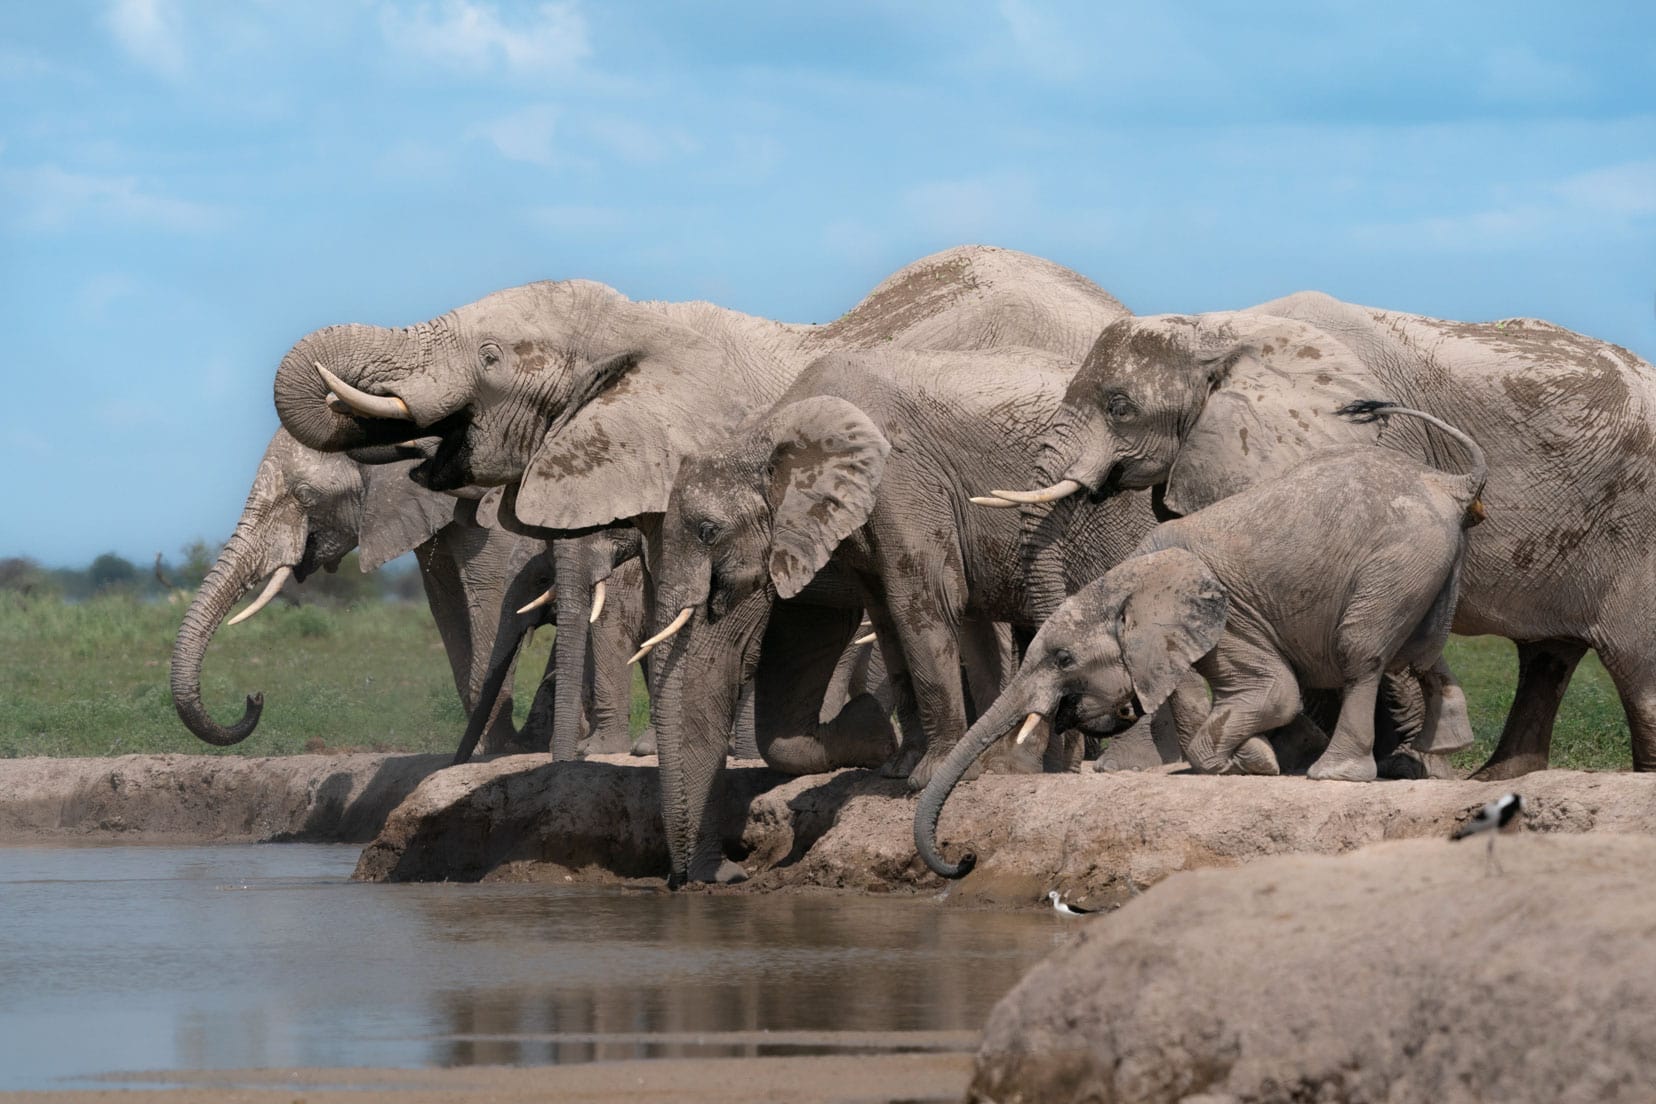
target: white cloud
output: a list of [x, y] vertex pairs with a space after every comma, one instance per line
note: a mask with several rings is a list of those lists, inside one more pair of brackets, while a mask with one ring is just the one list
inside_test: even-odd
[[1587, 81], [1577, 70], [1567, 64], [1543, 58], [1527, 45], [1500, 47], [1490, 52], [1484, 60], [1484, 69], [1478, 89], [1486, 98], [1500, 102], [1553, 104], [1578, 98], [1586, 91]]
[[527, 18], [508, 23], [496, 6], [476, 0], [444, 0], [439, 5], [422, 4], [411, 10], [394, 4], [382, 7], [382, 25], [390, 45], [412, 55], [456, 69], [485, 72], [500, 67], [519, 76], [548, 76], [566, 74], [591, 54], [585, 20], [574, 1], [541, 3], [530, 9]]
[[145, 189], [135, 176], [106, 176], [68, 172], [52, 164], [29, 169], [0, 172], [0, 192], [12, 200], [12, 218], [23, 228], [36, 231], [54, 231], [91, 219], [152, 226], [183, 233], [202, 233], [218, 229], [228, 221], [228, 212], [217, 206], [155, 194]]
[[1647, 159], [1598, 169], [1573, 176], [1560, 183], [1555, 190], [1568, 201], [1582, 207], [1609, 214], [1633, 216], [1656, 214], [1656, 159]]
[[550, 167], [556, 162], [554, 136], [560, 111], [553, 105], [541, 104], [528, 107], [475, 127], [473, 132], [492, 143], [502, 156], [510, 160]]
[[1084, 57], [1080, 43], [1045, 11], [1040, 10], [1024, 0], [999, 0], [998, 10], [1010, 33], [1012, 44], [1031, 73], [1040, 77], [1068, 80], [1077, 77], [1083, 70]]
[[167, 77], [179, 77], [184, 70], [185, 60], [182, 38], [182, 20], [173, 0], [111, 0], [105, 20], [121, 47], [139, 63]]
[[654, 128], [628, 119], [612, 116], [595, 116], [585, 121], [585, 128], [594, 141], [627, 162], [635, 164], [655, 164], [677, 155], [698, 152], [699, 146], [692, 137], [680, 130]]

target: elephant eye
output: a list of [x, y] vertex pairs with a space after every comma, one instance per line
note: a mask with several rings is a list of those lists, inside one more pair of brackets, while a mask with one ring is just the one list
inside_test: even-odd
[[490, 342], [481, 346], [479, 350], [479, 357], [483, 366], [487, 367], [500, 362], [503, 358], [503, 352], [497, 344]]
[[1054, 654], [1054, 660], [1057, 667], [1061, 670], [1073, 670], [1076, 666], [1076, 660], [1072, 653], [1066, 649], [1059, 649]]
[[1122, 419], [1129, 419], [1136, 411], [1136, 406], [1128, 397], [1120, 393], [1116, 393], [1109, 397], [1106, 404], [1106, 409], [1111, 418]]
[[712, 545], [719, 536], [719, 527], [711, 521], [705, 520], [700, 523], [697, 532], [698, 540], [705, 545]]

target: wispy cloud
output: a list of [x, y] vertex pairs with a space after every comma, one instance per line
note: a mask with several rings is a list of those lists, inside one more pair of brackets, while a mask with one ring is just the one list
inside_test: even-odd
[[107, 11], [106, 23], [125, 52], [142, 65], [170, 79], [181, 76], [185, 68], [182, 16], [172, 0], [112, 0]]
[[506, 159], [547, 167], [555, 165], [557, 160], [554, 139], [560, 112], [554, 105], [539, 103], [474, 127], [474, 134], [488, 140]]
[[455, 69], [485, 72], [501, 67], [517, 76], [564, 76], [591, 54], [585, 18], [572, 0], [538, 4], [525, 17], [508, 21], [495, 5], [474, 0], [445, 0], [439, 5], [421, 4], [411, 10], [397, 4], [382, 7], [381, 22], [389, 44], [416, 57]]
[[1631, 216], [1656, 214], [1656, 157], [1597, 169], [1567, 178], [1557, 186], [1557, 192], [1567, 200], [1582, 207], [1609, 214]]
[[1033, 180], [1025, 174], [1015, 171], [976, 177], [922, 183], [908, 190], [904, 197], [905, 206], [916, 223], [942, 236], [962, 240], [982, 240], [985, 236], [1000, 233], [1021, 222], [1034, 207], [1035, 187]]
[[53, 164], [26, 169], [0, 171], [0, 193], [9, 197], [13, 221], [25, 230], [52, 232], [89, 220], [148, 226], [183, 233], [203, 233], [219, 229], [229, 221], [229, 212], [218, 206], [161, 195], [147, 189], [135, 176], [101, 176], [67, 171]]
[[656, 164], [675, 156], [697, 152], [700, 146], [689, 134], [677, 129], [654, 127], [614, 115], [603, 115], [585, 119], [583, 128], [595, 142], [624, 161], [634, 164]]

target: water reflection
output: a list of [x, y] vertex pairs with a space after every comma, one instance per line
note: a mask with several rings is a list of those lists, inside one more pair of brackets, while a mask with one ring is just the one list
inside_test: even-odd
[[[715, 897], [587, 887], [499, 886], [368, 886], [346, 882], [356, 851], [350, 848], [284, 845], [256, 848], [0, 848], [0, 1089], [50, 1086], [55, 1080], [115, 1070], [305, 1066], [524, 1065], [649, 1057], [796, 1053], [889, 1046], [893, 1039], [863, 1033], [976, 1031], [992, 1005], [1062, 932], [1050, 912], [1011, 914], [944, 909], [926, 901], [829, 897]], [[904, 1046], [941, 1044], [910, 1036]]]

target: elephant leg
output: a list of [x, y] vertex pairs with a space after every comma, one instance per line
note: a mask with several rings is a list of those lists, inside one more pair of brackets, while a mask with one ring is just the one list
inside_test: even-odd
[[944, 625], [928, 622], [901, 626], [904, 652], [910, 659], [910, 677], [924, 734], [924, 750], [908, 776], [910, 789], [924, 788], [937, 767], [966, 730], [966, 706], [961, 677], [959, 644], [954, 634]]
[[1280, 774], [1275, 754], [1264, 734], [1289, 723], [1300, 714], [1300, 689], [1294, 673], [1274, 649], [1227, 636], [1213, 654], [1199, 662], [1198, 669], [1213, 689], [1213, 700], [1204, 720], [1193, 734], [1181, 723], [1180, 737], [1185, 758], [1199, 772], [1214, 773]]
[[1476, 780], [1487, 781], [1511, 779], [1547, 766], [1554, 723], [1572, 674], [1587, 648], [1585, 644], [1569, 640], [1553, 639], [1517, 643], [1519, 670], [1514, 699], [1495, 750], [1488, 761], [1471, 777]]
[[880, 776], [891, 778], [907, 778], [925, 750], [926, 739], [909, 670], [908, 659], [894, 621], [882, 607], [871, 605], [866, 614], [878, 633], [876, 645], [880, 650], [886, 673], [889, 701], [885, 701], [886, 715], [895, 717], [899, 742], [891, 757], [879, 767]]
[[[1010, 633], [1006, 627], [977, 617], [969, 617], [962, 622], [958, 638], [965, 680], [964, 697], [968, 727], [992, 705], [1015, 670]], [[1048, 773], [1065, 771], [1068, 760], [1064, 735], [1056, 732], [1044, 721], [1021, 746], [1006, 738], [998, 740], [963, 777], [970, 779], [978, 769], [990, 773]]]
[[754, 676], [754, 713], [758, 749], [769, 766], [793, 774], [819, 773], [846, 767], [877, 767], [891, 755], [896, 741], [883, 709], [871, 693], [856, 696], [829, 722], [818, 721], [820, 707], [840, 656], [860, 622], [860, 611], [778, 602], [765, 631]]
[[1602, 645], [1597, 651], [1616, 687], [1625, 711], [1630, 734], [1633, 769], [1637, 771], [1656, 771], [1656, 658], [1642, 651]]
[[1309, 768], [1308, 777], [1319, 780], [1373, 781], [1378, 775], [1374, 755], [1374, 712], [1384, 671], [1376, 669], [1351, 679], [1346, 685], [1338, 723], [1325, 751]]
[[740, 690], [733, 725], [730, 754], [734, 759], [755, 760], [762, 758], [758, 747], [755, 710], [755, 681], [749, 680], [743, 684]]

